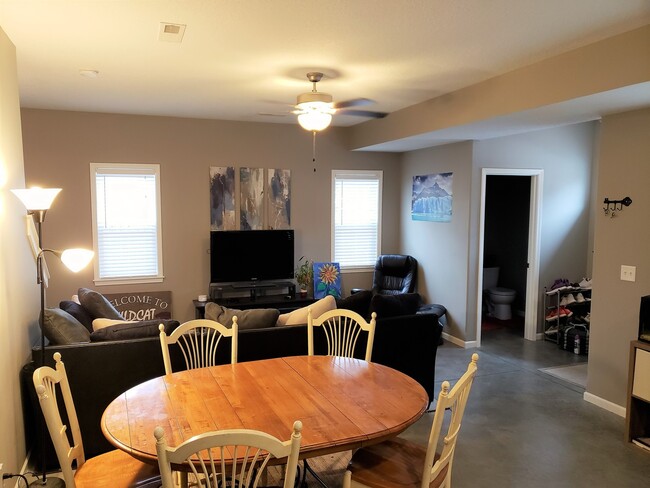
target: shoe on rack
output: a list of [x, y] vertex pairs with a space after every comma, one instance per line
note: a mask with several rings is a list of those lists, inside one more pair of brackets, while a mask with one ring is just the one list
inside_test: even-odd
[[555, 325], [550, 327], [545, 331], [545, 335], [549, 336], [557, 334], [558, 330], [558, 329], [557, 325]]
[[583, 318], [586, 323], [589, 324], [590, 324], [590, 313], [586, 313], [588, 314]]
[[579, 286], [584, 289], [591, 289], [592, 287], [592, 279], [583, 278], [583, 279], [584, 280], [580, 281]]
[[582, 303], [586, 301], [583, 294], [579, 292], [580, 293], [577, 293], [575, 297], [575, 301], [578, 303]]
[[550, 287], [549, 291], [545, 292], [549, 295], [554, 294], [561, 290], [566, 289], [570, 287], [570, 282], [566, 279], [556, 279], [552, 286]]
[[563, 296], [560, 302], [560, 307], [565, 307], [572, 304], [576, 302], [576, 300], [573, 295], [574, 294], [569, 293], [569, 294]]

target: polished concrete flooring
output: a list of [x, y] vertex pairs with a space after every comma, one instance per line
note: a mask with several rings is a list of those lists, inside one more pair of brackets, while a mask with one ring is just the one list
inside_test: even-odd
[[[463, 349], [447, 342], [438, 349], [436, 364], [437, 395], [443, 380], [448, 380], [453, 384], [465, 370], [473, 352], [479, 353], [478, 371], [465, 414], [453, 464], [452, 483], [453, 488], [511, 487], [650, 487], [650, 453], [624, 442], [624, 419], [583, 400], [583, 389], [537, 370], [541, 368], [579, 363], [588, 359], [559, 349], [556, 344], [546, 341], [525, 341], [517, 331], [498, 328], [483, 332], [483, 346], [477, 349]], [[428, 413], [402, 435], [423, 444], [427, 442], [433, 413]]]

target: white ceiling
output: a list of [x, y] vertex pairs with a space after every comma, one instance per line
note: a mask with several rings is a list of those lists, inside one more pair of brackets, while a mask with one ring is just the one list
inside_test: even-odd
[[[538, 61], [650, 23], [650, 0], [206, 0], [0, 0], [0, 26], [16, 46], [21, 107], [265, 122], [297, 123], [288, 113], [298, 94], [312, 89], [304, 74], [313, 69], [327, 74], [318, 89], [333, 94], [335, 102], [364, 96], [377, 102], [367, 109], [392, 112]], [[545, 113], [521, 114], [511, 120], [492, 120], [474, 127], [416, 137], [372, 149], [401, 150], [429, 145], [433, 141], [491, 137], [508, 133], [515, 121], [518, 125], [531, 118], [531, 124], [567, 123], [574, 112], [577, 119], [588, 120], [603, 112], [596, 102], [614, 112], [620, 102], [603, 96], [574, 102], [573, 106], [549, 107]], [[182, 43], [159, 41], [160, 23], [186, 24]], [[627, 108], [650, 103], [648, 86], [636, 93], [618, 93]], [[336, 115], [334, 124], [344, 126], [364, 122], [365, 118]], [[98, 70], [96, 79], [80, 76], [82, 69]]]

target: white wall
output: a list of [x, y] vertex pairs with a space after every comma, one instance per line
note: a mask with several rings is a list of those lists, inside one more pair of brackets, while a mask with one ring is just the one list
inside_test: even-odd
[[24, 176], [15, 47], [0, 27], [0, 331], [0, 416], [0, 463], [4, 463], [3, 472], [19, 473], [26, 455], [19, 378], [19, 373], [29, 356], [31, 339], [37, 332], [35, 322], [38, 316], [39, 298], [34, 261], [27, 244], [25, 232], [25, 209], [9, 189], [24, 187]]

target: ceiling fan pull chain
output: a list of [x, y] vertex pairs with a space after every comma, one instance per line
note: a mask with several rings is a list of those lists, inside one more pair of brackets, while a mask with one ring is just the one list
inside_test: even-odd
[[312, 131], [313, 137], [312, 145], [313, 157], [312, 161], [314, 165], [313, 172], [316, 172], [315, 161], [316, 163], [316, 132], [318, 131]]

